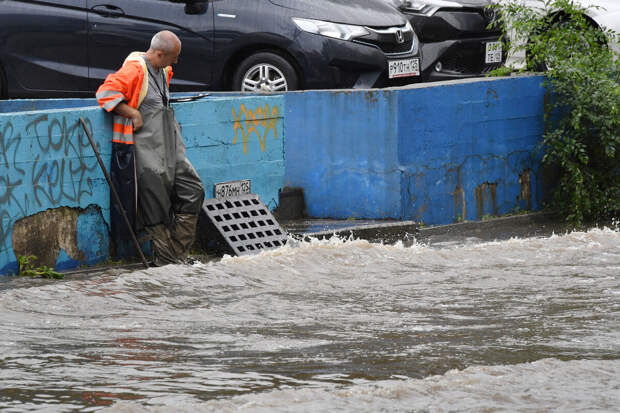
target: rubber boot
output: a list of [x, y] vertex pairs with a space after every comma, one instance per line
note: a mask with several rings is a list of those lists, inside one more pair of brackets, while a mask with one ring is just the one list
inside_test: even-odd
[[175, 248], [176, 257], [180, 260], [185, 262], [194, 243], [198, 218], [198, 215], [190, 214], [177, 214], [175, 217], [174, 229], [172, 232], [172, 236]]
[[148, 226], [145, 229], [151, 240], [151, 245], [153, 264], [156, 266], [163, 266], [169, 264], [179, 263], [180, 261], [175, 250], [174, 243], [170, 232], [167, 226], [163, 224], [158, 224], [160, 225]]

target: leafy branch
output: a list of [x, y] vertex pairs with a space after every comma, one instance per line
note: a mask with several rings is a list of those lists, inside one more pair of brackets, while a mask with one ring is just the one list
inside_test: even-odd
[[19, 256], [18, 259], [19, 271], [18, 275], [23, 276], [36, 277], [52, 279], [63, 279], [64, 275], [55, 271], [51, 268], [44, 265], [35, 268], [34, 262], [38, 258], [34, 255], [29, 255], [27, 256]]
[[618, 34], [610, 30], [597, 27], [586, 16], [587, 9], [569, 0], [540, 0], [538, 8], [526, 7], [521, 0], [507, 0], [498, 6], [500, 18], [498, 22], [506, 29], [505, 38], [512, 39], [508, 43], [509, 53], [522, 52], [526, 57], [526, 65], [522, 70], [545, 71], [547, 79], [545, 85], [550, 91], [551, 99], [546, 108], [544, 133], [541, 146], [544, 151], [543, 162], [552, 165], [560, 171], [559, 180], [553, 194], [551, 206], [568, 221], [575, 224], [612, 218], [620, 212], [620, 158], [618, 148], [620, 141], [620, 71], [618, 65], [620, 58], [608, 45], [620, 40]]

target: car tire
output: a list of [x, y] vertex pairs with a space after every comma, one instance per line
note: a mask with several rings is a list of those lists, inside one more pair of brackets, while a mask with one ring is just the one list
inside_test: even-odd
[[294, 68], [288, 60], [277, 54], [269, 52], [261, 52], [252, 55], [243, 60], [235, 71], [232, 81], [232, 89], [238, 91], [274, 93], [296, 90], [298, 87], [298, 77]]

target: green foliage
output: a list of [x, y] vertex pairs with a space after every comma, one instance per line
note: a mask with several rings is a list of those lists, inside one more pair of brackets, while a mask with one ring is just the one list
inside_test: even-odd
[[527, 57], [527, 70], [536, 71], [545, 70], [547, 77], [546, 86], [551, 92], [551, 98], [546, 108], [546, 130], [543, 137], [542, 147], [545, 152], [543, 162], [556, 166], [561, 174], [554, 193], [551, 207], [572, 223], [580, 224], [586, 221], [598, 221], [612, 217], [620, 211], [620, 163], [618, 147], [620, 140], [620, 82], [619, 57], [607, 46], [609, 42], [620, 40], [617, 33], [596, 27], [585, 15], [585, 9], [569, 0], [540, 0], [541, 9], [535, 10], [525, 7], [521, 0], [507, 0], [499, 6], [502, 24], [509, 28], [509, 52], [524, 51]]
[[54, 279], [63, 279], [64, 275], [54, 271], [53, 269], [43, 265], [36, 268], [34, 266], [34, 262], [38, 258], [34, 255], [27, 256], [18, 256], [19, 276], [25, 276], [45, 278]]
[[493, 77], [497, 77], [508, 76], [515, 72], [515, 69], [511, 67], [507, 66], [502, 66], [498, 68], [491, 71], [487, 76]]
[[526, 209], [522, 209], [518, 206], [517, 206], [512, 209], [506, 214], [503, 216], [509, 216], [522, 215], [530, 213], [530, 211]]

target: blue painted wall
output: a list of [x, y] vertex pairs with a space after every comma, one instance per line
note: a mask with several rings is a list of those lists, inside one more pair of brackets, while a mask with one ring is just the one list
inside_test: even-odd
[[[93, 98], [70, 98], [48, 99], [22, 99], [0, 100], [0, 113], [6, 113], [45, 110], [75, 108], [98, 107], [97, 101], [94, 97], [93, 91]], [[201, 99], [207, 100], [219, 97], [224, 97], [228, 98], [248, 96], [255, 96], [258, 94], [247, 92], [205, 92], [210, 95]], [[192, 96], [202, 92], [177, 92], [170, 94], [174, 98]]]
[[[60, 249], [56, 263], [56, 269], [69, 269], [84, 264], [90, 265], [109, 258], [109, 189], [85, 134], [79, 125], [79, 118], [83, 117], [91, 129], [105, 163], [109, 164], [111, 148], [111, 117], [96, 107], [18, 112], [25, 107], [71, 107], [75, 100], [55, 101], [3, 101], [5, 112], [0, 114], [0, 274], [17, 272], [17, 262], [12, 246], [13, 225], [19, 220], [45, 210], [66, 207], [80, 209], [76, 228], [79, 253], [71, 257], [66, 250]], [[278, 191], [284, 186], [284, 126], [282, 116], [284, 112], [284, 99], [280, 96], [261, 97], [214, 98], [174, 105], [177, 118], [181, 125], [189, 159], [193, 163], [205, 185], [206, 197], [213, 197], [213, 183], [239, 179], [251, 179], [253, 192], [272, 208], [276, 206]]]
[[[445, 224], [463, 219], [474, 220], [489, 214], [498, 215], [517, 209], [539, 209], [545, 190], [540, 171], [540, 154], [536, 150], [543, 131], [543, 77], [528, 77], [473, 80], [412, 86], [407, 88], [366, 91], [313, 91], [288, 93], [284, 96], [212, 96], [207, 99], [174, 105], [187, 147], [187, 153], [204, 183], [207, 197], [213, 197], [213, 183], [251, 178], [252, 188], [271, 209], [277, 206], [278, 191], [285, 185], [303, 187], [309, 216], [326, 218], [385, 218], [412, 219], [429, 224]], [[65, 250], [59, 251], [56, 268], [68, 268], [83, 263], [92, 264], [108, 257], [109, 191], [86, 139], [77, 122], [80, 116], [87, 119], [105, 160], [110, 157], [111, 118], [98, 108], [80, 108], [31, 112], [15, 112], [26, 107], [56, 107], [77, 105], [76, 100], [29, 103], [25, 101], [4, 102], [0, 122], [0, 274], [16, 270], [15, 256], [12, 249], [12, 227], [17, 220], [44, 210], [64, 206], [81, 209], [77, 225], [79, 257], [72, 257]]]
[[[104, 159], [110, 156], [110, 143], [111, 123], [106, 120], [100, 109], [69, 109], [63, 110], [0, 114], [0, 273], [8, 273], [17, 271], [16, 259], [12, 247], [12, 228], [17, 220], [45, 210], [65, 206], [87, 209], [90, 205], [99, 205], [107, 217], [109, 213], [109, 195], [108, 188], [86, 136], [78, 122], [80, 117], [84, 118], [92, 131], [98, 147]], [[78, 229], [78, 239], [85, 237], [84, 244], [90, 244], [88, 231]]]
[[85, 99], [76, 98], [72, 99], [26, 99], [0, 100], [0, 114], [5, 113], [46, 110], [91, 107], [98, 107], [96, 99]]
[[377, 91], [318, 91], [290, 93], [286, 97], [287, 111], [285, 121], [287, 138], [285, 144], [287, 185], [304, 188], [308, 215], [315, 217], [344, 218], [363, 218], [386, 217], [397, 218], [401, 216], [400, 173], [398, 166], [398, 92], [391, 90]]
[[277, 206], [278, 190], [284, 186], [284, 99], [281, 95], [256, 97], [224, 97], [185, 103], [174, 104], [176, 116], [182, 127], [182, 132], [187, 148], [188, 158], [192, 161], [205, 185], [206, 197], [213, 197], [213, 183], [244, 179], [251, 179], [252, 192], [258, 194], [263, 202], [272, 209]]
[[446, 224], [463, 219], [474, 220], [486, 215], [497, 215], [528, 207], [533, 210], [540, 208], [544, 190], [540, 182], [540, 155], [536, 150], [543, 131], [543, 105], [545, 89], [541, 86], [543, 77], [530, 77], [482, 79], [439, 83], [378, 91], [315, 91], [290, 93], [286, 97], [286, 185], [304, 188], [308, 215], [315, 217], [348, 218], [383, 218], [412, 219], [429, 224]]

